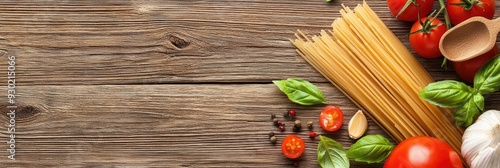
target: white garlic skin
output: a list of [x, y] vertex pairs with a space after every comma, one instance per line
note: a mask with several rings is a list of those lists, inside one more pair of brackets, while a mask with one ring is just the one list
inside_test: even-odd
[[479, 116], [476, 122], [467, 128], [464, 133], [462, 140], [462, 146], [461, 151], [462, 155], [466, 161], [470, 168], [500, 168], [500, 111], [494, 110], [488, 110]]

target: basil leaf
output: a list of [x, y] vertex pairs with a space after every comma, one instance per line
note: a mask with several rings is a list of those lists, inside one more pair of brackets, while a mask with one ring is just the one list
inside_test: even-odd
[[450, 108], [457, 107], [465, 103], [472, 95], [473, 89], [469, 86], [464, 83], [452, 80], [445, 80], [431, 83], [427, 86], [419, 93], [419, 97], [429, 102], [438, 106], [443, 107]]
[[296, 78], [290, 78], [286, 80], [277, 80], [273, 81], [274, 84], [279, 87], [280, 90], [288, 96], [289, 100], [290, 100], [295, 103], [303, 105], [311, 105], [323, 103], [321, 104], [327, 104], [322, 92], [315, 86], [309, 82], [305, 80]]
[[346, 155], [346, 151], [344, 149], [341, 144], [332, 139], [320, 135], [320, 142], [318, 143], [317, 156], [317, 160], [319, 165], [324, 168], [349, 168], [350, 164], [349, 160]]
[[457, 125], [467, 127], [471, 125], [473, 123], [474, 119], [478, 117], [481, 111], [480, 110], [476, 104], [474, 99], [470, 99], [470, 100], [466, 102], [463, 106], [457, 109], [454, 114], [454, 119]]
[[476, 105], [476, 106], [480, 111], [484, 111], [484, 97], [480, 94], [478, 93], [473, 96], [473, 100]]
[[375, 163], [379, 163], [384, 161], [389, 155], [394, 147], [394, 145], [390, 143], [388, 139], [381, 135], [366, 135], [360, 139], [354, 144], [350, 148], [347, 153], [347, 157], [355, 160], [359, 162]]
[[474, 88], [480, 93], [484, 95], [485, 94], [489, 94], [494, 92], [500, 89], [500, 55], [497, 55], [497, 56], [493, 58], [484, 64], [479, 70], [476, 74], [474, 78]]

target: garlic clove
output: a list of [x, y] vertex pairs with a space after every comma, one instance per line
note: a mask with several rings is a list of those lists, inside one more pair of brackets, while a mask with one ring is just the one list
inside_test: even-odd
[[479, 154], [475, 157], [481, 159], [473, 159], [472, 163], [471, 164], [471, 168], [500, 168], [500, 161], [498, 160], [500, 157], [499, 145], [497, 144], [495, 148], [489, 147], [487, 148], [478, 153]]
[[463, 140], [461, 152], [465, 159], [468, 164], [471, 165], [471, 162], [476, 158], [478, 153], [490, 145], [491, 143], [492, 138], [489, 132], [490, 131], [484, 131], [486, 127], [485, 127], [480, 124], [477, 125], [475, 124], [469, 127], [463, 137]]
[[348, 126], [349, 137], [353, 139], [357, 139], [364, 135], [367, 129], [367, 121], [366, 117], [362, 111], [360, 110], [358, 110], [354, 116], [350, 119]]

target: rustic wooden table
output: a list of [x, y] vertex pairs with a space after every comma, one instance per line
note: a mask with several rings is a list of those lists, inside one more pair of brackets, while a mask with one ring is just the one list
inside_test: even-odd
[[[1, 97], [1, 122], [0, 165], [9, 167], [292, 167], [292, 162], [283, 156], [279, 145], [272, 145], [268, 139], [268, 131], [275, 131], [279, 142], [284, 136], [292, 133], [291, 128], [281, 134], [270, 122], [270, 113], [280, 114], [287, 109], [297, 109], [299, 119], [315, 121], [314, 131], [341, 142], [346, 149], [354, 142], [347, 135], [347, 123], [358, 108], [301, 58], [288, 40], [298, 28], [309, 34], [314, 34], [323, 29], [328, 29], [333, 20], [338, 17], [341, 3], [352, 7], [363, 1], [337, 0], [329, 4], [321, 0], [296, 1], [274, 0], [172, 0], [160, 1], [0, 1], [0, 64]], [[304, 78], [316, 84], [324, 93], [330, 104], [340, 106], [346, 114], [344, 125], [340, 131], [333, 133], [325, 133], [317, 126], [317, 118], [324, 105], [312, 106], [302, 106], [291, 103], [271, 81], [290, 77]], [[15, 149], [15, 161], [8, 159], [11, 139], [8, 130], [10, 119], [8, 112], [7, 79], [8, 56], [15, 56]], [[399, 38], [409, 47], [407, 38], [411, 24], [398, 21], [391, 16], [384, 0], [367, 2]], [[451, 65], [446, 69], [440, 68], [441, 59], [419, 60], [437, 80], [457, 78]], [[302, 167], [319, 167], [316, 161], [316, 149], [318, 140], [307, 139], [308, 131], [297, 133], [306, 139], [306, 152], [298, 160]], [[487, 108], [499, 108], [493, 102], [500, 101], [500, 94], [488, 97]], [[370, 120], [368, 134], [386, 134]], [[381, 167], [381, 163], [369, 165], [351, 161], [352, 167]], [[497, 4], [496, 17], [500, 12], [500, 0]], [[290, 125], [293, 121], [284, 121]]]

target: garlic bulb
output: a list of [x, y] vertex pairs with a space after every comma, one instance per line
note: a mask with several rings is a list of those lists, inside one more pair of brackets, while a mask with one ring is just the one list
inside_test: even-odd
[[476, 122], [467, 128], [464, 133], [462, 140], [463, 141], [461, 151], [462, 155], [471, 168], [500, 168], [500, 111], [494, 110], [488, 110], [479, 116]]

